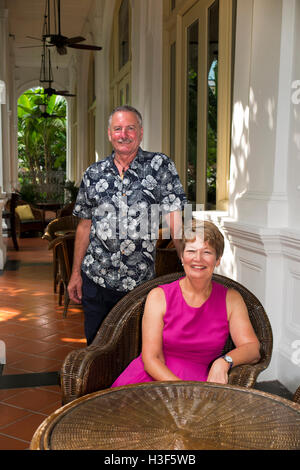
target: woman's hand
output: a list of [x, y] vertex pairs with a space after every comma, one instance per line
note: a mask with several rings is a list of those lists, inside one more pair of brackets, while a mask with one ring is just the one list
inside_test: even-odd
[[228, 382], [228, 373], [230, 366], [223, 358], [217, 358], [213, 363], [211, 367], [207, 378], [207, 382], [214, 382], [223, 384], [227, 384]]

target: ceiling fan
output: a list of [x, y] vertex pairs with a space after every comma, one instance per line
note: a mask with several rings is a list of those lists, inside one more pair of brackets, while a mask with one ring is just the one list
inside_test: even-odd
[[[62, 96], [67, 97], [74, 97], [77, 95], [69, 93], [70, 92], [66, 90], [55, 90], [51, 85], [53, 81], [53, 75], [52, 71], [51, 60], [50, 49], [46, 46], [45, 39], [43, 39], [43, 48], [41, 64], [39, 81], [43, 86], [44, 91], [42, 92], [28, 93], [31, 94], [36, 94], [50, 97], [54, 95]], [[45, 87], [43, 84], [45, 83], [49, 85]]]
[[57, 112], [54, 113], [48, 112], [53, 107], [48, 108], [49, 104], [49, 96], [46, 95], [41, 98], [40, 93], [36, 92], [34, 93], [26, 92], [26, 95], [31, 95], [35, 96], [32, 102], [34, 105], [34, 110], [23, 104], [18, 104], [18, 107], [22, 108], [26, 112], [28, 113], [26, 117], [30, 117], [34, 119], [45, 118], [58, 118], [62, 119], [67, 117], [65, 111]]
[[51, 85], [53, 81], [53, 76], [51, 64], [51, 60], [50, 49], [48, 49], [44, 42], [41, 65], [40, 74], [40, 84], [48, 83], [48, 87], [44, 87], [44, 93], [42, 94], [49, 96], [49, 97], [53, 95], [73, 97], [77, 95], [75, 95], [70, 93], [66, 90], [62, 90], [58, 91], [54, 89]]
[[[69, 38], [61, 34], [61, 17], [60, 0], [53, 0], [53, 21], [54, 26], [55, 34], [51, 34], [51, 10], [50, 6], [51, 4], [51, 0], [46, 0], [45, 15], [45, 21], [43, 35], [43, 40], [45, 40], [48, 46], [52, 46], [56, 47], [57, 52], [61, 55], [67, 54], [67, 47], [76, 49], [91, 50], [102, 50], [102, 47], [93, 45], [83, 44], [78, 44], [85, 41], [85, 37], [77, 36]], [[40, 39], [29, 36], [27, 36], [28, 38], [41, 40]]]

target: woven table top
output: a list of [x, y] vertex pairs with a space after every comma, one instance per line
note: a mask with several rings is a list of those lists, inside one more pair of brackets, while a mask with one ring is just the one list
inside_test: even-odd
[[145, 384], [133, 385], [100, 391], [80, 398], [62, 407], [47, 418], [37, 430], [32, 440], [31, 449], [73, 450], [94, 449], [119, 450], [142, 449], [151, 450], [252, 449], [300, 449], [300, 405], [271, 394], [237, 386], [215, 384], [203, 382], [153, 382]]

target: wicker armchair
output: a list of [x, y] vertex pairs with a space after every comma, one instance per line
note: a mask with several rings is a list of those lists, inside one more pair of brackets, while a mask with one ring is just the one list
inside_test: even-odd
[[62, 207], [58, 212], [58, 216], [59, 218], [72, 215], [75, 204], [75, 202], [71, 202]]
[[43, 232], [44, 228], [43, 223], [43, 211], [24, 201], [18, 198], [15, 208], [19, 206], [29, 205], [32, 213], [35, 219], [24, 219], [26, 220], [20, 218], [16, 211], [14, 212], [15, 218], [15, 230], [17, 235], [18, 234], [20, 238], [24, 232]]
[[300, 386], [299, 386], [296, 391], [293, 397], [293, 401], [295, 401], [295, 402], [300, 404]]
[[[72, 232], [76, 231], [76, 229], [80, 219], [74, 216], [73, 215], [57, 218], [51, 221], [47, 226], [42, 237], [42, 239], [46, 240], [50, 242], [57, 238], [57, 233], [59, 232], [63, 233], [63, 232], [67, 233], [68, 231]], [[53, 288], [54, 292], [56, 292], [58, 281], [58, 266], [57, 251], [53, 248]]]
[[72, 269], [73, 261], [74, 249], [75, 233], [70, 233], [63, 236], [58, 237], [51, 241], [48, 248], [53, 250], [53, 259], [57, 259], [57, 273], [56, 278], [59, 291], [59, 305], [62, 305], [62, 297], [64, 297], [64, 306], [63, 317], [65, 318], [67, 315], [67, 311], [70, 299], [69, 298], [67, 287], [70, 279]]
[[49, 242], [55, 239], [58, 236], [54, 234], [60, 231], [62, 231], [67, 232], [68, 230], [72, 231], [76, 230], [78, 224], [80, 219], [79, 218], [72, 215], [61, 217], [60, 217], [53, 220], [49, 223], [45, 229], [42, 239], [48, 240]]
[[162, 238], [162, 231], [160, 228], [159, 234], [159, 238], [156, 244], [156, 248], [155, 269], [156, 277], [162, 276], [166, 274], [178, 272], [182, 272], [182, 265], [178, 256], [174, 245], [172, 240], [167, 238], [168, 239]]
[[16, 230], [15, 209], [19, 196], [17, 193], [12, 193], [10, 199], [6, 202], [4, 211], [2, 213], [2, 218], [8, 221], [9, 221], [9, 228], [8, 232], [12, 239], [15, 250], [18, 251], [19, 249], [17, 238]]
[[[149, 291], [160, 284], [171, 282], [181, 277], [184, 273], [172, 273], [149, 281], [139, 286], [120, 300], [108, 315], [102, 324], [93, 342], [89, 347], [70, 352], [65, 359], [62, 366], [61, 373], [62, 403], [65, 404], [79, 397], [98, 390], [108, 388], [131, 361], [141, 353], [141, 321], [146, 297]], [[228, 287], [232, 287], [238, 290], [243, 297], [247, 306], [252, 324], [261, 344], [261, 358], [258, 364], [252, 365], [243, 365], [235, 367], [230, 371], [229, 383], [249, 387], [253, 386], [259, 373], [267, 367], [271, 359], [273, 342], [271, 326], [263, 307], [256, 297], [242, 285], [224, 276], [214, 275], [212, 279]], [[224, 353], [233, 348], [230, 336], [224, 349]]]

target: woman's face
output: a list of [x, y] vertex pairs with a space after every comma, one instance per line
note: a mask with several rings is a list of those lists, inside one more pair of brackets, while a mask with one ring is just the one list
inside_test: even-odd
[[187, 241], [181, 259], [187, 277], [193, 279], [210, 279], [213, 273], [216, 266], [219, 266], [220, 262], [220, 257], [217, 261], [216, 256], [216, 251], [208, 242], [204, 242], [201, 238], [197, 237], [194, 241]]

